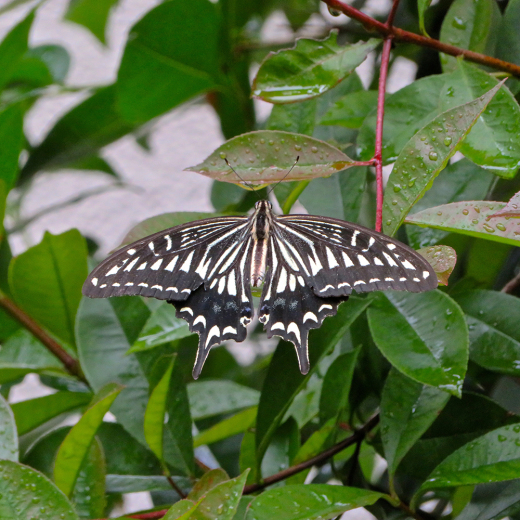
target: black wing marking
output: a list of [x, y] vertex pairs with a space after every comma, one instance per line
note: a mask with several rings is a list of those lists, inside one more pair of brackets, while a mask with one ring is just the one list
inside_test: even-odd
[[279, 241], [271, 236], [269, 244], [267, 263], [269, 267], [266, 276], [259, 309], [259, 321], [263, 324], [269, 338], [275, 335], [293, 343], [295, 347], [301, 373], [306, 374], [309, 370], [308, 343], [308, 334], [310, 329], [319, 328], [326, 317], [335, 315], [340, 302], [347, 300], [348, 296], [333, 298], [318, 297], [307, 283], [301, 272], [295, 271], [293, 261], [287, 262], [286, 253], [282, 251]]
[[89, 275], [83, 287], [83, 295], [95, 298], [128, 295], [140, 295], [165, 300], [186, 300], [190, 294], [204, 283], [207, 286], [229, 268], [240, 251], [240, 244], [248, 237], [248, 217], [216, 217], [185, 224], [162, 231], [144, 238], [120, 249], [98, 265]]
[[350, 295], [353, 291], [360, 293], [378, 290], [404, 290], [412, 292], [421, 292], [437, 288], [437, 277], [429, 262], [415, 251], [404, 244], [382, 234], [361, 226], [330, 218], [304, 215], [291, 215], [276, 218], [274, 228], [275, 242], [280, 249], [283, 260], [297, 274], [301, 276], [313, 289], [315, 294], [321, 297], [334, 297]]
[[245, 339], [247, 330], [246, 326], [251, 322], [253, 315], [252, 297], [250, 282], [251, 254], [252, 249], [251, 244], [253, 239], [249, 238], [238, 245], [238, 253], [234, 262], [206, 287], [202, 286], [190, 294], [186, 301], [170, 301], [176, 308], [178, 317], [185, 319], [189, 324], [190, 331], [199, 333], [199, 344], [192, 376], [197, 379], [201, 372], [204, 363], [212, 347], [230, 339], [240, 342]]

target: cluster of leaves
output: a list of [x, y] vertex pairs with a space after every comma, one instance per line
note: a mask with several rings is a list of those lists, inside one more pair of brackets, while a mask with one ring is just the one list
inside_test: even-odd
[[[487, 520], [518, 516], [520, 509], [520, 341], [520, 303], [517, 297], [497, 290], [515, 276], [519, 260], [518, 200], [511, 198], [520, 188], [517, 172], [520, 161], [518, 83], [512, 78], [503, 86], [489, 71], [451, 57], [434, 58], [402, 44], [392, 54], [416, 60], [422, 77], [386, 98], [382, 161], [394, 165], [385, 190], [383, 229], [425, 253], [446, 287], [423, 294], [389, 293], [353, 297], [310, 336], [311, 371], [301, 376], [291, 344], [280, 341], [271, 355], [259, 355], [250, 366], [240, 366], [225, 346], [213, 350], [198, 382], [189, 379], [197, 340], [168, 304], [127, 297], [108, 300], [81, 300], [81, 289], [89, 263], [87, 242], [77, 230], [51, 236], [12, 259], [7, 236], [16, 226], [5, 229], [0, 251], [0, 424], [0, 517], [12, 519], [87, 519], [107, 517], [126, 492], [149, 491], [157, 508], [141, 518], [252, 520], [327, 519], [357, 507], [367, 507], [377, 518], [422, 517], [422, 502], [434, 500], [433, 517]], [[67, 167], [118, 175], [98, 154], [101, 148], [128, 133], [142, 139], [159, 116], [203, 93], [216, 109], [228, 142], [193, 170], [216, 179], [211, 194], [216, 213], [247, 212], [257, 199], [242, 188], [221, 159], [229, 156], [241, 177], [259, 185], [281, 178], [299, 155], [298, 165], [273, 192], [282, 210], [289, 211], [296, 200], [309, 212], [374, 226], [374, 175], [365, 163], [374, 157], [378, 75], [367, 89], [354, 70], [371, 53], [380, 52], [379, 41], [345, 27], [321, 40], [299, 40], [294, 48], [267, 56], [250, 86], [249, 67], [265, 55], [256, 44], [263, 21], [272, 9], [282, 8], [295, 29], [319, 9], [313, 0], [263, 1], [168, 0], [148, 12], [131, 30], [115, 84], [97, 89], [56, 123], [41, 144], [31, 147], [23, 136], [24, 117], [48, 86], [62, 86], [70, 58], [60, 46], [27, 47], [33, 12], [11, 30], [0, 45], [0, 210], [14, 206], [40, 172]], [[455, 0], [451, 5], [409, 1], [398, 11], [395, 24], [437, 35], [444, 41], [504, 59], [519, 60], [520, 1], [511, 0], [503, 13], [492, 0]], [[87, 27], [101, 42], [113, 0], [79, 0], [72, 2], [66, 18]], [[8, 405], [9, 390], [28, 374], [37, 374], [52, 394]], [[208, 215], [171, 213], [147, 220], [129, 233], [126, 243], [160, 229]], [[275, 105], [266, 123], [256, 123], [251, 94]], [[81, 413], [74, 426], [62, 426], [64, 418]], [[109, 409], [116, 422], [103, 421]], [[451, 160], [458, 150], [465, 158]]]

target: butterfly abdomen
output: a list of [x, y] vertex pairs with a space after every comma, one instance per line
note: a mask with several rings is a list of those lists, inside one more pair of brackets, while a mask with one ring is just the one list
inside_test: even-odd
[[251, 260], [251, 282], [252, 286], [256, 287], [260, 286], [264, 279], [265, 275], [268, 243], [272, 222], [272, 215], [270, 202], [265, 201], [261, 201], [256, 205], [256, 210], [252, 217], [252, 226], [253, 250]]

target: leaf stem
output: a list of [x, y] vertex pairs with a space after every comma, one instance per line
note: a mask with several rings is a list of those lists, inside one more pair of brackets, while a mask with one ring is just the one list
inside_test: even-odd
[[366, 424], [352, 435], [312, 458], [306, 461], [288, 468], [280, 472], [265, 478], [262, 482], [255, 484], [245, 486], [243, 494], [250, 494], [263, 489], [273, 484], [286, 479], [311, 467], [322, 463], [348, 447], [359, 442], [364, 439], [367, 434], [379, 423], [379, 414], [372, 417]]
[[181, 499], [185, 499], [187, 495], [183, 492], [170, 475], [166, 475], [166, 477], [170, 485], [173, 489], [181, 498]]
[[362, 23], [367, 30], [377, 31], [384, 37], [392, 36], [393, 40], [400, 43], [412, 43], [419, 46], [431, 48], [443, 53], [453, 56], [462, 56], [469, 61], [483, 65], [506, 72], [516, 77], [520, 77], [520, 66], [513, 63], [502, 60], [479, 53], [444, 43], [438, 40], [407, 31], [378, 21], [346, 3], [342, 0], [321, 0], [331, 7]]
[[308, 185], [309, 185], [310, 181], [300, 181], [294, 189], [289, 195], [282, 208], [283, 214], [288, 214], [294, 204], [298, 198]]
[[78, 360], [74, 358], [38, 324], [27, 314], [11, 300], [6, 295], [0, 295], [0, 306], [14, 318], [26, 329], [30, 332], [54, 355], [60, 360], [68, 373], [76, 377], [88, 385], [88, 382], [81, 370]]
[[508, 294], [512, 294], [515, 290], [520, 284], [520, 271], [516, 276], [506, 283], [502, 289], [501, 288], [501, 292]]

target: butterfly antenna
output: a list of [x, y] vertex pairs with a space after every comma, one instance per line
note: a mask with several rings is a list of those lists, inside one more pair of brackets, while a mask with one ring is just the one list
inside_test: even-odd
[[256, 195], [259, 200], [260, 200], [260, 196], [259, 198], [255, 188], [254, 185], [244, 180], [231, 165], [227, 159], [228, 158], [224, 158], [224, 160], [228, 166], [242, 182], [245, 185], [251, 189]]
[[268, 193], [267, 197], [268, 196], [272, 193], [278, 184], [279, 184], [289, 175], [296, 165], [298, 163], [300, 156], [297, 156], [295, 161], [289, 170], [272, 188]]

